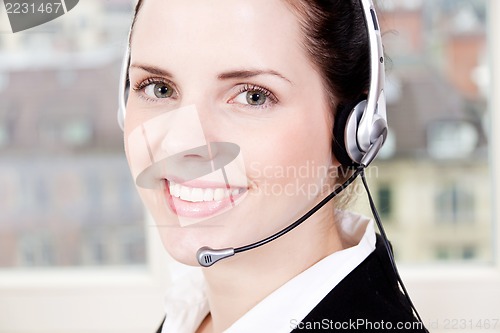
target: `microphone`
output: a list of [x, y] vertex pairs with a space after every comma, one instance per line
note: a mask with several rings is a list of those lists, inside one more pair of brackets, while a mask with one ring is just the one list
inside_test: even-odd
[[203, 267], [208, 267], [212, 265], [216, 262], [220, 260], [234, 255], [236, 251], [232, 248], [220, 249], [215, 250], [205, 246], [201, 248], [197, 251], [197, 259], [200, 265], [205, 266]]
[[264, 245], [284, 235], [301, 224], [327, 203], [340, 193], [355, 180], [358, 175], [364, 170], [365, 166], [362, 160], [361, 165], [356, 169], [352, 176], [348, 179], [339, 187], [296, 221], [290, 225], [274, 234], [262, 240], [248, 245], [236, 248], [213, 249], [209, 247], [203, 247], [198, 250], [196, 256], [199, 264], [204, 267], [209, 267], [221, 260], [233, 256], [234, 254], [250, 250]]

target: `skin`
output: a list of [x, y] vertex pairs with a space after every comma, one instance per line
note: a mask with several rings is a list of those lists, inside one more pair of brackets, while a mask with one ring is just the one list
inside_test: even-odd
[[[192, 228], [180, 228], [173, 212], [167, 212], [164, 204], [155, 198], [162, 195], [161, 190], [138, 189], [141, 197], [156, 221], [171, 218], [169, 228], [158, 228], [165, 248], [177, 261], [196, 266], [195, 253], [202, 245], [217, 248], [242, 246], [260, 240], [289, 225], [324, 197], [325, 193], [305, 193], [298, 191], [276, 194], [270, 188], [289, 189], [311, 184], [317, 186], [335, 181], [324, 174], [312, 173], [297, 178], [293, 175], [276, 175], [269, 171], [292, 167], [297, 170], [305, 165], [335, 169], [338, 165], [331, 153], [331, 113], [322, 78], [303, 49], [301, 32], [298, 19], [284, 1], [278, 0], [189, 0], [147, 0], [138, 15], [131, 42], [131, 58], [130, 79], [132, 88], [150, 78], [168, 80], [174, 92], [170, 98], [158, 99], [148, 88], [132, 90], [129, 97], [125, 122], [125, 148], [129, 161], [133, 148], [126, 139], [133, 130], [159, 114], [191, 105], [196, 105], [206, 140], [210, 142], [231, 142], [240, 146], [244, 159], [248, 189], [247, 195], [236, 207], [225, 213], [201, 222]], [[262, 247], [232, 257], [203, 270], [206, 277], [211, 314], [198, 330], [206, 332], [222, 332], [261, 300], [289, 280], [326, 256], [343, 248], [334, 221], [333, 207], [327, 205], [290, 233]], [[266, 97], [264, 105], [249, 105], [241, 89], [245, 85], [268, 88], [273, 97]], [[175, 139], [166, 127], [165, 134], [177, 149], [190, 149], [182, 138]], [[150, 74], [144, 67], [160, 69], [169, 75]], [[260, 71], [258, 75], [241, 75], [241, 71]], [[200, 156], [185, 156], [191, 162]]]

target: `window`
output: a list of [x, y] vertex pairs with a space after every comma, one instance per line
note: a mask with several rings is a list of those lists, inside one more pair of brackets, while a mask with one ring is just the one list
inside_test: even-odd
[[[5, 101], [0, 102], [0, 149], [3, 149], [9, 145], [13, 140], [13, 131], [15, 124], [17, 116], [16, 115], [16, 110], [15, 103], [9, 103]], [[2, 90], [2, 84], [7, 85], [8, 81], [6, 78], [3, 83], [1, 79], [9, 76], [0, 74], [0, 93]]]
[[378, 202], [377, 207], [381, 217], [386, 218], [390, 218], [392, 213], [392, 191], [390, 186], [386, 184], [380, 184], [378, 190], [377, 196], [378, 198]]
[[463, 121], [447, 120], [449, 121], [436, 121], [428, 125], [428, 153], [435, 159], [466, 159], [472, 156], [479, 142], [479, 135], [480, 130], [471, 123]]
[[442, 190], [438, 192], [435, 202], [437, 212], [436, 213], [437, 220], [436, 223], [471, 223], [471, 224], [475, 223], [474, 219], [475, 215], [474, 211], [475, 203], [475, 198], [473, 194], [468, 191], [469, 190], [460, 188], [459, 184], [454, 183], [446, 186]]
[[436, 259], [442, 261], [451, 261], [468, 260], [472, 260], [477, 259], [477, 255], [478, 256], [476, 247], [473, 245], [456, 246], [452, 245], [443, 245], [436, 247], [435, 253], [436, 255]]
[[20, 238], [18, 245], [17, 253], [19, 254], [19, 258], [17, 260], [18, 265], [30, 267], [31, 266], [50, 266], [55, 264], [55, 255], [52, 237], [49, 233], [39, 232], [34, 232], [30, 234], [23, 234]]

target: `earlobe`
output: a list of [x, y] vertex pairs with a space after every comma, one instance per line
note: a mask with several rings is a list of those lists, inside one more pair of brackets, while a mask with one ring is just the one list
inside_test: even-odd
[[342, 165], [337, 159], [335, 156], [332, 156], [331, 160], [331, 164], [328, 169], [329, 173], [332, 171], [336, 170]]

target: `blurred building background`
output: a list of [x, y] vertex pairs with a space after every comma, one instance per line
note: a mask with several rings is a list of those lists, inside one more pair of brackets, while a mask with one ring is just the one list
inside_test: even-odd
[[[88, 1], [82, 3], [65, 17], [53, 21], [23, 33], [0, 33], [0, 267], [115, 265], [145, 264], [144, 214], [128, 171], [123, 151], [122, 134], [116, 122], [117, 101], [117, 82], [133, 4], [128, 0]], [[7, 30], [6, 22], [2, 16], [3, 31]]]
[[[24, 33], [0, 35], [0, 267], [37, 266], [127, 265], [145, 263], [144, 215], [124, 158], [121, 132], [116, 123], [118, 75], [133, 5], [129, 0], [86, 1], [66, 19], [58, 19]], [[386, 90], [391, 133], [382, 155], [369, 174], [378, 205], [399, 260], [414, 262], [427, 262], [437, 260], [465, 260], [488, 261], [492, 259], [492, 242], [490, 235], [492, 227], [490, 178], [488, 162], [488, 93], [487, 2], [483, 0], [385, 0], [379, 2], [385, 49], [388, 56]]]
[[492, 260], [492, 192], [490, 177], [488, 146], [489, 116], [489, 65], [487, 35], [487, 2], [451, 0], [428, 1], [418, 0], [381, 1], [381, 17], [385, 50], [388, 55], [386, 93], [388, 104], [389, 138], [371, 178], [381, 213], [394, 247], [397, 258], [403, 261], [419, 262], [470, 260], [485, 262]]

